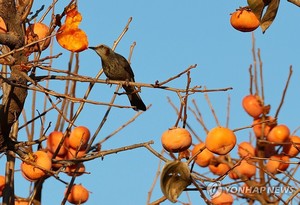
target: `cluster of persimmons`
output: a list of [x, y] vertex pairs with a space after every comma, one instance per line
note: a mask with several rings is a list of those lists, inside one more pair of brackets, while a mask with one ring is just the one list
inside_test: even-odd
[[[35, 152], [29, 154], [27, 159], [21, 163], [21, 172], [23, 177], [27, 180], [31, 182], [35, 182], [43, 177], [51, 176], [50, 170], [55, 171], [59, 170], [65, 173], [70, 176], [79, 176], [85, 173], [85, 165], [81, 162], [70, 165], [65, 165], [61, 163], [52, 163], [52, 159], [61, 160], [75, 160], [84, 157], [90, 136], [90, 132], [89, 129], [83, 126], [75, 127], [66, 137], [63, 132], [57, 131], [52, 131], [47, 138], [46, 147]], [[89, 196], [89, 191], [85, 187], [80, 184], [74, 184], [71, 188], [67, 199], [70, 203], [75, 204], [83, 204], [88, 200]], [[2, 197], [2, 192], [4, 188], [5, 184], [5, 177], [0, 175], [0, 194]], [[28, 205], [28, 201], [21, 199], [16, 199], [16, 205], [26, 204]]]
[[[88, 48], [88, 40], [87, 36], [85, 32], [78, 27], [82, 20], [82, 16], [75, 5], [73, 5], [66, 10], [66, 16], [64, 24], [58, 26], [61, 26], [57, 31], [56, 35], [56, 39], [60, 46], [64, 47], [63, 48], [72, 52], [80, 52]], [[37, 22], [30, 25], [26, 28], [25, 41], [25, 45], [29, 45], [24, 48], [25, 52], [26, 50], [26, 55], [30, 55], [31, 53], [36, 52], [42, 51], [48, 48], [50, 44], [51, 38], [52, 29], [47, 25], [41, 22]], [[7, 33], [7, 27], [2, 17], [0, 17], [0, 33]], [[57, 24], [61, 24], [59, 21]], [[26, 71], [26, 68], [23, 69]]]
[[[257, 163], [257, 149], [251, 143], [246, 141], [239, 143], [237, 149], [240, 159], [239, 163], [232, 167], [230, 167], [225, 158], [236, 145], [237, 142], [235, 132], [229, 128], [218, 126], [208, 131], [205, 141], [193, 145], [192, 149], [189, 149], [192, 144], [192, 139], [191, 135], [187, 129], [176, 127], [169, 129], [162, 134], [161, 141], [164, 149], [172, 153], [179, 153], [179, 159], [190, 155], [195, 156], [195, 163], [201, 167], [208, 167], [211, 173], [218, 176], [223, 176], [227, 175], [234, 180], [238, 180], [245, 176], [249, 179], [254, 178], [258, 168]], [[251, 94], [244, 97], [242, 101], [242, 105], [244, 109], [253, 119], [252, 130], [257, 139], [265, 140], [267, 142], [264, 145], [265, 172], [274, 175], [285, 171], [289, 166], [289, 159], [297, 156], [300, 150], [300, 137], [296, 136], [291, 136], [289, 128], [283, 124], [278, 124], [274, 118], [268, 115], [271, 106], [264, 106], [261, 99], [258, 95]], [[211, 203], [215, 205], [224, 203], [228, 204], [232, 204], [234, 200], [233, 196], [229, 193], [222, 191], [222, 193], [211, 199]], [[242, 186], [248, 186], [246, 183]]]

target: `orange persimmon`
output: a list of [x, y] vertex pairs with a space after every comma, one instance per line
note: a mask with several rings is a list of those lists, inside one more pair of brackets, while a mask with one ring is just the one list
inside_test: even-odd
[[68, 202], [70, 202], [72, 204], [82, 204], [86, 202], [88, 200], [89, 196], [89, 192], [85, 187], [80, 184], [76, 184], [74, 185], [73, 185], [67, 198]]
[[[58, 131], [54, 131], [50, 133], [47, 139], [47, 148], [51, 153], [55, 153], [60, 143], [64, 136], [64, 134], [62, 132]], [[65, 155], [67, 151], [66, 146], [64, 141], [63, 143], [59, 150], [57, 154], [63, 156], [61, 155]]]
[[285, 171], [289, 166], [290, 158], [288, 156], [282, 155], [274, 155], [270, 157], [270, 158], [266, 164], [266, 170], [271, 173], [274, 174], [280, 173], [280, 171]]
[[197, 155], [197, 157], [195, 159], [195, 163], [200, 166], [203, 167], [207, 167], [210, 163], [211, 159], [215, 157], [214, 156], [212, 152], [210, 152], [207, 148], [203, 148], [205, 147], [205, 143], [200, 143], [196, 145], [195, 145], [192, 151], [192, 156], [193, 156], [201, 149], [203, 149], [201, 153]]
[[[49, 27], [45, 24], [40, 22], [37, 22], [27, 27], [26, 32], [26, 43], [28, 44], [38, 40], [40, 40], [48, 36], [50, 31]], [[50, 38], [45, 39], [45, 40], [33, 45], [29, 47], [29, 53], [47, 49], [50, 43]]]
[[163, 146], [167, 151], [175, 153], [184, 151], [188, 149], [191, 146], [192, 142], [192, 138], [188, 130], [184, 129], [185, 128], [173, 127], [175, 128], [171, 128], [164, 132], [161, 137], [161, 142]]
[[237, 30], [243, 32], [249, 32], [253, 31], [259, 27], [260, 23], [260, 22], [254, 13], [248, 8], [241, 8], [231, 14], [230, 22], [233, 27]]
[[79, 127], [75, 127], [71, 132], [68, 139], [68, 142], [67, 142], [70, 148], [82, 150], [84, 150], [87, 146], [90, 136], [90, 132], [88, 128], [84, 126], [77, 126]]
[[244, 109], [250, 116], [254, 118], [258, 118], [263, 112], [263, 105], [261, 100], [259, 96], [255, 95], [248, 95], [244, 97], [242, 101], [242, 105]]
[[211, 203], [214, 205], [230, 205], [232, 204], [234, 199], [232, 195], [224, 191], [223, 190], [221, 194], [219, 194], [211, 199]]
[[[34, 181], [46, 175], [46, 173], [44, 170], [50, 170], [52, 165], [52, 163], [51, 159], [46, 152], [42, 151], [37, 151], [31, 154], [31, 158], [30, 160], [36, 165], [32, 165], [28, 163], [24, 162], [21, 163], [21, 170], [24, 177], [25, 178], [31, 181]], [[43, 170], [39, 168], [36, 166], [38, 166], [44, 169]]]
[[231, 151], [234, 147], [236, 143], [236, 137], [233, 131], [229, 129], [224, 127], [219, 126], [210, 130], [207, 135], [206, 138], [205, 145], [206, 143], [206, 148], [210, 151], [216, 154], [223, 155], [224, 155]]
[[255, 148], [250, 144], [252, 143], [247, 142], [243, 142], [239, 144], [238, 147], [238, 154], [241, 158], [246, 157], [251, 157], [255, 156]]
[[271, 130], [267, 136], [267, 140], [271, 142], [279, 143], [286, 142], [289, 138], [290, 134], [290, 130], [289, 129], [286, 125], [282, 124], [280, 124], [271, 129]]
[[283, 152], [287, 155], [291, 157], [296, 157], [298, 155], [300, 148], [300, 137], [298, 136], [291, 136], [289, 139], [290, 144], [287, 144], [283, 146]]

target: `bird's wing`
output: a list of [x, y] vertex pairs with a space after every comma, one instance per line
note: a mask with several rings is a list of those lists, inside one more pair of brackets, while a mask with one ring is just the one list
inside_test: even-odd
[[135, 81], [134, 78], [134, 74], [132, 69], [129, 63], [123, 56], [116, 53], [116, 54], [120, 56], [120, 58], [118, 58], [122, 61], [121, 65], [125, 65], [124, 68], [127, 73], [129, 73], [129, 74], [131, 77], [132, 78], [127, 80], [130, 80]]

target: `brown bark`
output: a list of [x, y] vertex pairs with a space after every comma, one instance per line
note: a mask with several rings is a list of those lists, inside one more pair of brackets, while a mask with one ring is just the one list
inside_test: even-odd
[[[14, 205], [14, 171], [15, 153], [23, 153], [15, 148], [15, 144], [17, 133], [17, 128], [14, 128], [14, 134], [11, 134], [13, 124], [18, 120], [23, 108], [27, 94], [27, 86], [26, 73], [22, 73], [20, 69], [22, 64], [26, 64], [28, 62], [28, 58], [23, 50], [12, 53], [11, 62], [8, 62], [10, 66], [10, 77], [3, 79], [2, 88], [3, 95], [2, 104], [0, 104], [0, 152], [6, 151], [7, 156], [6, 171], [6, 181], [5, 188], [3, 191], [3, 205]], [[0, 44], [8, 47], [8, 50], [12, 50], [23, 47], [25, 43], [24, 17], [22, 13], [26, 12], [26, 2], [27, 4], [32, 1], [17, 1], [19, 3], [24, 3], [23, 5], [19, 4], [17, 6], [15, 0], [0, 0], [0, 15], [6, 24], [7, 29], [7, 33], [0, 34]]]
[[[23, 51], [16, 52], [12, 54], [13, 63], [12, 61], [10, 67], [11, 72], [10, 77], [4, 80], [7, 86], [3, 90], [3, 101], [0, 108], [0, 151], [4, 151], [8, 149], [15, 151], [10, 135], [11, 128], [14, 122], [18, 120], [18, 118], [21, 113], [27, 94], [27, 81], [25, 77], [20, 70], [22, 64], [27, 64], [28, 58]], [[22, 15], [23, 14], [19, 13], [14, 0], [0, 0], [0, 15], [4, 20], [6, 24], [8, 32], [0, 35], [0, 44], [8, 46], [11, 50], [19, 48], [25, 45], [25, 33], [24, 24], [22, 21]]]

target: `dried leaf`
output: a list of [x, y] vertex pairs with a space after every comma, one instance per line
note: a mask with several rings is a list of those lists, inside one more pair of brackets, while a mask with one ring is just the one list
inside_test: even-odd
[[261, 20], [261, 25], [260, 25], [264, 34], [265, 30], [266, 31], [273, 22], [276, 16], [279, 6], [280, 0], [272, 0], [268, 6], [268, 7], [262, 19]]
[[[278, 9], [280, 0], [248, 0], [248, 4], [253, 13], [255, 14], [258, 19], [260, 19], [260, 26], [263, 32], [264, 33], [270, 26], [273, 22], [276, 16]], [[266, 7], [267, 7], [266, 11], [263, 15], [263, 12]]]
[[187, 186], [191, 184], [190, 171], [189, 167], [188, 167], [187, 163], [186, 163], [179, 161], [168, 161], [163, 168], [161, 176], [160, 183], [161, 189], [165, 197], [169, 200], [174, 203], [178, 200], [177, 199]]
[[265, 7], [269, 4], [271, 0], [247, 0], [249, 6], [252, 11], [256, 16], [259, 19], [261, 19], [262, 14]]

